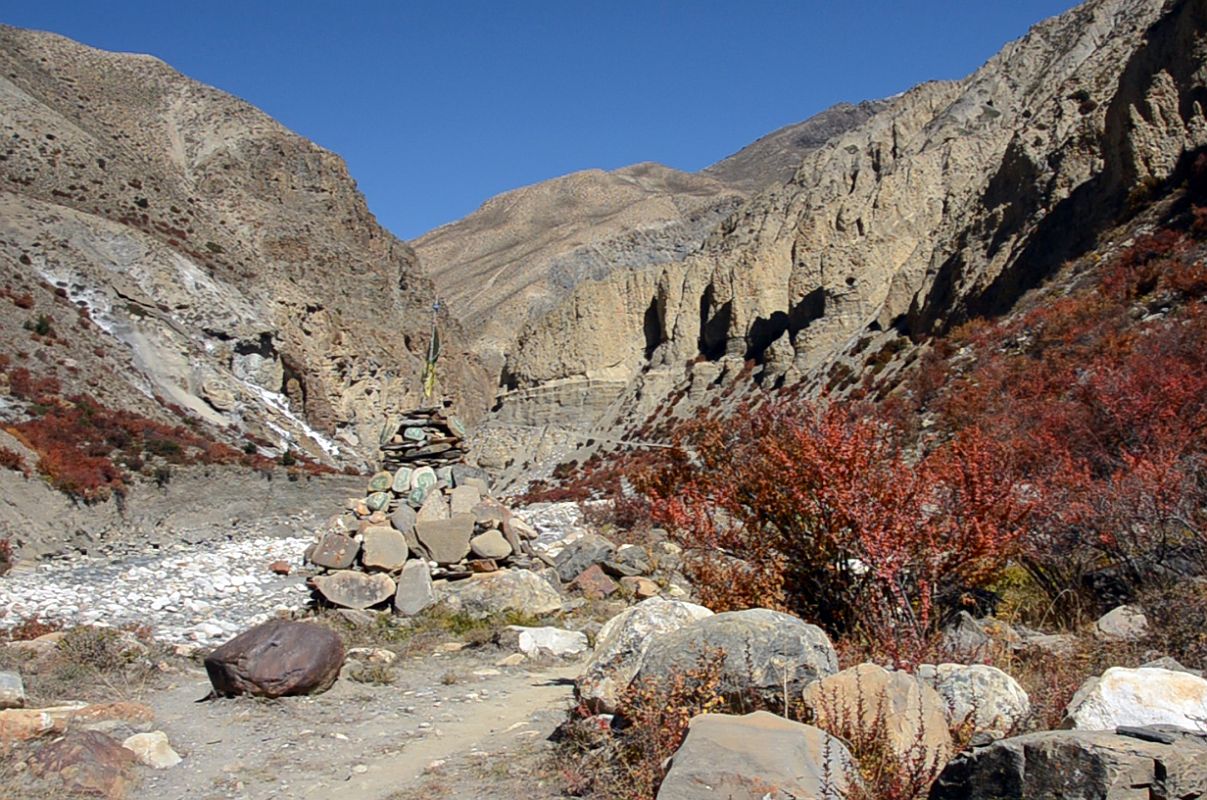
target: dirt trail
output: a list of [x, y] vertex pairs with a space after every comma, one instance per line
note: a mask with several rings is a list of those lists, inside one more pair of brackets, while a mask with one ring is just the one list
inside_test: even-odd
[[132, 800], [199, 800], [208, 798], [363, 800], [438, 796], [454, 789], [459, 797], [513, 796], [519, 790], [527, 800], [557, 796], [556, 789], [541, 780], [545, 743], [572, 701], [572, 682], [581, 670], [581, 662], [529, 668], [493, 667], [501, 652], [491, 646], [477, 651], [429, 654], [404, 660], [394, 670], [398, 680], [388, 685], [361, 684], [341, 678], [329, 692], [318, 696], [267, 701], [244, 698], [196, 703], [210, 688], [202, 670], [182, 674], [174, 685], [150, 698], [159, 725], [185, 761], [166, 771], [145, 771], [141, 785], [131, 795]]

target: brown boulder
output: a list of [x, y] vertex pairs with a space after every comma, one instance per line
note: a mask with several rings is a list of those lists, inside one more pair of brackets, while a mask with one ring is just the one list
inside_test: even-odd
[[332, 630], [312, 623], [272, 620], [245, 631], [218, 648], [205, 659], [205, 666], [216, 696], [248, 694], [270, 697], [319, 693], [329, 689], [336, 679], [344, 661], [344, 650], [339, 636]]
[[30, 770], [38, 777], [58, 776], [66, 792], [103, 797], [109, 800], [121, 800], [136, 779], [136, 755], [111, 737], [97, 731], [73, 731], [40, 749], [29, 761]]

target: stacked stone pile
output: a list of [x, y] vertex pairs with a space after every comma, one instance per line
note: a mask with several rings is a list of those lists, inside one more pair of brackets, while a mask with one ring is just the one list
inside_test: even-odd
[[403, 467], [415, 468], [429, 466], [436, 468], [463, 462], [466, 452], [463, 440], [465, 433], [464, 425], [442, 407], [430, 407], [410, 411], [401, 419], [390, 420], [382, 430], [381, 441], [382, 469], [395, 471]]
[[484, 471], [461, 463], [441, 467], [405, 465], [376, 473], [369, 480], [365, 496], [349, 499], [346, 511], [330, 519], [306, 554], [307, 561], [323, 572], [312, 579], [312, 585], [325, 600], [339, 607], [363, 609], [390, 603], [399, 614], [412, 615], [436, 602], [435, 581], [454, 580], [507, 568], [533, 569], [547, 566], [531, 547], [537, 533], [491, 495], [489, 481]]

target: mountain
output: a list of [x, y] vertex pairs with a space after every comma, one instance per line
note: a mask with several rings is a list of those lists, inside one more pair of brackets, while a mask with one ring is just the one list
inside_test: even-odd
[[[505, 366], [506, 383], [483, 446], [484, 458], [497, 464], [555, 456], [587, 438], [613, 436], [669, 401], [681, 413], [753, 386], [805, 386], [820, 392], [826, 371], [855, 351], [907, 350], [913, 341], [968, 317], [1002, 312], [1067, 260], [1089, 249], [1099, 235], [1156, 187], [1185, 169], [1190, 154], [1207, 143], [1203, 106], [1207, 37], [1207, 4], [1198, 0], [1092, 0], [1058, 17], [1040, 23], [964, 80], [924, 84], [892, 99], [869, 119], [806, 155], [790, 181], [753, 196], [713, 231], [698, 252], [683, 259], [581, 284], [556, 308], [527, 324]], [[508, 456], [527, 446], [529, 456]]]
[[[265, 454], [293, 449], [320, 462], [361, 464], [375, 456], [378, 432], [385, 415], [416, 405], [435, 292], [410, 248], [377, 225], [340, 158], [304, 139], [241, 100], [187, 78], [153, 57], [99, 51], [51, 34], [0, 26], [0, 273], [10, 310], [0, 317], [0, 338], [37, 379], [60, 384], [63, 396], [86, 394], [105, 407], [137, 413], [159, 422], [200, 426], [209, 437], [239, 445], [252, 438]], [[465, 349], [459, 326], [446, 315], [443, 386], [471, 417], [483, 410], [490, 392], [485, 375]], [[10, 423], [29, 411], [9, 401], [3, 410]]]

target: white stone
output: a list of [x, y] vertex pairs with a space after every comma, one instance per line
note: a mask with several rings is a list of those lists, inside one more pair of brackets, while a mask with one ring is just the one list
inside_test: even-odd
[[556, 656], [575, 655], [584, 652], [588, 649], [588, 640], [586, 634], [580, 631], [573, 631], [552, 627], [535, 627], [509, 626], [510, 630], [518, 632], [518, 648], [520, 652], [530, 656], [543, 652]]
[[986, 731], [1005, 736], [1019, 728], [1030, 713], [1030, 701], [1026, 692], [1016, 680], [998, 668], [981, 664], [969, 665], [946, 663], [935, 666], [926, 664], [919, 665], [916, 676], [933, 687], [944, 700], [949, 720], [958, 725], [970, 720], [976, 732]]
[[1083, 730], [1112, 730], [1119, 726], [1137, 726], [1169, 724], [1192, 730], [1207, 732], [1207, 680], [1190, 674], [1158, 668], [1129, 668], [1111, 667], [1100, 676], [1086, 680], [1066, 708], [1066, 718], [1061, 727]]
[[1105, 641], [1133, 641], [1144, 637], [1148, 631], [1148, 622], [1146, 617], [1140, 609], [1134, 606], [1124, 605], [1115, 608], [1104, 615], [1096, 622], [1094, 632], [1096, 637]]
[[137, 756], [140, 763], [155, 769], [167, 769], [180, 763], [182, 759], [172, 748], [165, 733], [159, 730], [146, 733], [134, 734], [123, 741], [122, 746], [131, 751]]

